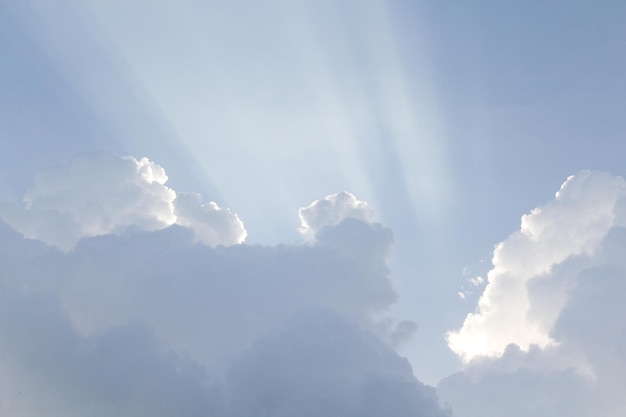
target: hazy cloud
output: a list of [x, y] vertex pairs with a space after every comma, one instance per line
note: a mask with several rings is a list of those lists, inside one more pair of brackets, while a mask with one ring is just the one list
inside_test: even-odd
[[227, 375], [230, 402], [237, 416], [261, 415], [274, 416], [351, 416], [376, 417], [385, 415], [421, 417], [448, 416], [452, 414], [441, 409], [433, 388], [424, 386], [413, 377], [409, 363], [370, 334], [359, 329], [342, 317], [328, 311], [306, 310], [296, 316], [258, 342], [241, 356]]
[[39, 292], [23, 292], [2, 284], [0, 294], [0, 361], [2, 396], [0, 400], [0, 414], [5, 415], [18, 415], [28, 417], [47, 415], [82, 416], [86, 415], [106, 417], [111, 415], [158, 416], [186, 415], [190, 416], [219, 415], [220, 402], [217, 384], [211, 380], [205, 370], [188, 357], [163, 351], [151, 330], [145, 326], [129, 324], [112, 328], [89, 338], [76, 333], [52, 295]]

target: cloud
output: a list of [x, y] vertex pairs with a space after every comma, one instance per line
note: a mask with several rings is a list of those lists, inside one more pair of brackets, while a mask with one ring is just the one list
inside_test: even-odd
[[452, 406], [456, 415], [464, 417], [484, 417], [488, 416], [527, 417], [547, 416], [590, 417], [600, 415], [607, 416], [611, 414], [600, 413], [593, 401], [593, 384], [584, 377], [570, 369], [541, 372], [522, 368], [506, 372], [492, 369], [486, 366], [475, 370], [456, 373], [442, 380], [436, 388], [441, 399]]
[[23, 205], [11, 204], [0, 204], [0, 218], [28, 238], [37, 239], [64, 250], [71, 250], [80, 238], [110, 234], [120, 234], [130, 230], [160, 230], [174, 224], [180, 224], [193, 230], [198, 241], [214, 246], [219, 244], [230, 245], [243, 242], [247, 236], [243, 224], [238, 217], [227, 209], [221, 209], [214, 203], [203, 204], [198, 194], [178, 194], [166, 185], [168, 177], [162, 167], [146, 158], [136, 159], [130, 156], [120, 158], [109, 154], [90, 154], [75, 157], [66, 165], [45, 170], [37, 175], [32, 186], [24, 196]]
[[[552, 201], [523, 217], [521, 230], [499, 245], [494, 254], [494, 266], [476, 312], [467, 318], [461, 330], [450, 335], [450, 346], [468, 362], [462, 371], [445, 379], [439, 384], [438, 391], [444, 401], [449, 402], [460, 416], [469, 417], [500, 415], [527, 417], [540, 415], [586, 417], [599, 415], [614, 417], [625, 415], [626, 405], [623, 394], [626, 388], [626, 326], [622, 319], [626, 314], [622, 296], [626, 291], [626, 261], [623, 255], [626, 248], [626, 192], [623, 179], [603, 173], [584, 171], [569, 178]], [[476, 340], [484, 341], [478, 350]]]
[[227, 374], [230, 402], [239, 416], [259, 415], [278, 416], [317, 416], [321, 415], [374, 417], [383, 415], [404, 416], [448, 416], [452, 414], [441, 409], [433, 388], [424, 386], [413, 377], [409, 363], [375, 337], [359, 329], [342, 317], [327, 311], [307, 310], [295, 316], [282, 326], [258, 342], [241, 356]]
[[[396, 300], [387, 265], [392, 243], [391, 232], [382, 225], [348, 216], [320, 229], [314, 241], [301, 245], [208, 245], [204, 243], [237, 241], [235, 232], [243, 229], [234, 215], [212, 204], [202, 204], [199, 195], [175, 193], [166, 187], [164, 170], [148, 161], [88, 155], [38, 178], [20, 215], [25, 229], [0, 223], [0, 379], [0, 415], [123, 415], [130, 416], [209, 415], [236, 417], [262, 413], [267, 416], [301, 415], [368, 416], [382, 415], [443, 417], [451, 414], [440, 407], [434, 388], [422, 385], [412, 374], [409, 363], [395, 352], [387, 340], [401, 342], [416, 329], [411, 321], [379, 320]], [[46, 210], [68, 218], [80, 233], [65, 245], [49, 246], [50, 241], [24, 238], [22, 230], [42, 231], [26, 222]], [[116, 167], [107, 184], [87, 195], [90, 182], [80, 176], [91, 163], [101, 178], [107, 178], [108, 168]], [[83, 218], [81, 204], [105, 204]], [[132, 202], [139, 202], [122, 216], [114, 208], [126, 207]], [[86, 225], [99, 226], [93, 236], [85, 235]], [[170, 214], [165, 226], [157, 222], [160, 213]], [[225, 225], [207, 230], [204, 225]], [[127, 194], [117, 190], [127, 185]]]
[[322, 199], [315, 201], [308, 206], [300, 209], [299, 213], [301, 224], [301, 232], [305, 235], [314, 235], [325, 227], [337, 225], [343, 220], [347, 218], [354, 218], [368, 223], [373, 217], [373, 212], [366, 202], [360, 201], [353, 195], [345, 191], [336, 194], [328, 195]]
[[219, 415], [220, 409], [219, 386], [209, 376], [205, 370], [188, 357], [170, 352], [163, 352], [149, 327], [130, 324], [113, 328], [92, 337], [85, 337], [76, 333], [53, 297], [37, 292], [24, 293], [3, 285], [0, 294], [0, 328], [3, 336], [0, 342], [0, 384], [3, 394], [0, 400], [0, 414], [5, 415], [19, 415], [27, 417], [46, 415], [83, 416], [87, 413], [92, 416], [128, 415], [133, 416], [158, 416], [185, 415], [190, 416]]
[[300, 312], [282, 323], [239, 354], [228, 364], [222, 375], [216, 375], [187, 355], [164, 349], [153, 332], [146, 325], [130, 324], [113, 327], [99, 334], [86, 337], [76, 333], [53, 298], [31, 293], [25, 294], [2, 286], [0, 310], [0, 328], [4, 337], [0, 341], [0, 387], [4, 387], [0, 407], [3, 415], [37, 416], [52, 413], [69, 416], [93, 415], [160, 416], [182, 415], [238, 417], [252, 415], [279, 416], [292, 415], [375, 416], [386, 415], [420, 417], [451, 417], [450, 411], [441, 408], [434, 390], [416, 380], [407, 361], [371, 334], [361, 329], [343, 316], [327, 310], [311, 309]]
[[389, 248], [381, 242], [374, 226], [360, 223], [351, 226], [361, 229], [358, 245], [346, 235], [341, 243], [347, 246], [381, 247], [378, 252], [371, 250], [364, 252], [370, 257], [365, 261], [351, 253], [349, 257], [328, 242], [301, 246], [256, 246], [243, 245], [213, 248], [195, 244], [191, 232], [177, 225], [155, 232], [144, 232], [121, 236], [112, 235], [92, 238], [80, 242], [74, 251], [66, 254], [62, 266], [48, 266], [49, 273], [54, 273], [55, 291], [77, 328], [87, 334], [134, 320], [150, 324], [157, 334], [173, 348], [189, 351], [207, 363], [213, 363], [236, 351], [285, 318], [308, 305], [332, 309], [364, 322], [371, 313], [384, 311], [397, 299], [385, 265]]
[[[626, 187], [623, 179], [603, 173], [584, 171], [568, 178], [556, 195], [555, 199], [523, 216], [520, 229], [494, 248], [493, 268], [488, 274], [488, 283], [479, 301], [477, 310], [467, 316], [461, 330], [448, 334], [448, 342], [451, 349], [467, 361], [479, 355], [500, 356], [509, 344], [513, 343], [525, 350], [534, 344], [545, 347], [554, 342], [550, 335], [550, 331], [565, 301], [565, 286], [554, 287], [550, 299], [550, 308], [534, 302], [529, 296], [528, 284], [534, 280], [543, 280], [549, 276], [554, 266], [573, 256], [582, 255], [592, 255], [611, 227], [624, 222], [623, 203]], [[542, 314], [536, 314], [536, 309], [540, 309]]]
[[242, 221], [227, 208], [221, 208], [214, 202], [202, 203], [202, 197], [196, 193], [178, 193], [174, 203], [174, 213], [176, 217], [176, 224], [189, 228], [194, 231], [196, 240], [211, 246], [223, 245], [228, 246], [241, 243], [245, 240], [247, 234]]

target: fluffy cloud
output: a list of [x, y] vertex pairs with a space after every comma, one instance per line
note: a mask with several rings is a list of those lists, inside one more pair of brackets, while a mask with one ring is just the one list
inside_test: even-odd
[[582, 255], [592, 255], [611, 227], [624, 223], [624, 197], [626, 193], [626, 186], [623, 179], [603, 173], [584, 171], [568, 178], [552, 201], [522, 217], [521, 228], [494, 249], [493, 268], [488, 275], [488, 283], [479, 301], [477, 311], [467, 316], [460, 331], [449, 333], [448, 339], [450, 348], [466, 360], [482, 355], [500, 356], [509, 344], [513, 343], [526, 350], [534, 344], [544, 347], [552, 343], [550, 331], [565, 301], [566, 285], [552, 286], [548, 307], [542, 302], [534, 303], [529, 294], [529, 283], [548, 279], [554, 266], [573, 256]]
[[240, 219], [227, 208], [221, 208], [214, 202], [202, 203], [202, 197], [196, 193], [178, 193], [174, 203], [174, 213], [176, 217], [176, 224], [189, 228], [194, 231], [196, 240], [211, 246], [222, 245], [228, 246], [241, 243], [245, 240], [246, 232], [243, 223]]
[[131, 156], [121, 158], [106, 154], [92, 154], [75, 157], [68, 165], [48, 169], [38, 174], [33, 185], [24, 196], [23, 205], [11, 204], [0, 204], [0, 218], [28, 238], [37, 239], [66, 251], [72, 249], [78, 240], [84, 237], [123, 233], [129, 230], [159, 230], [174, 224], [179, 224], [193, 230], [198, 241], [214, 246], [219, 244], [230, 245], [243, 242], [247, 233], [238, 217], [227, 209], [221, 209], [214, 203], [203, 204], [198, 194], [179, 194], [165, 185], [168, 178], [163, 168], [146, 158], [138, 160]]
[[373, 216], [373, 212], [366, 202], [360, 201], [352, 194], [344, 191], [336, 194], [328, 195], [322, 199], [315, 201], [308, 206], [300, 209], [299, 213], [301, 224], [301, 232], [305, 235], [309, 235], [313, 236], [319, 231], [326, 227], [336, 225], [346, 218], [354, 218], [366, 222], [370, 222]]
[[626, 249], [626, 190], [623, 179], [602, 173], [583, 171], [569, 178], [563, 185], [554, 200], [523, 217], [521, 230], [497, 247], [494, 256], [494, 268], [489, 274], [489, 281], [476, 312], [467, 318], [461, 330], [450, 335], [450, 346], [468, 362], [464, 370], [443, 380], [438, 387], [440, 395], [463, 417], [493, 416], [560, 416], [589, 417], [598, 415], [616, 417], [626, 414], [626, 401], [623, 396], [626, 385], [626, 326], [622, 319], [626, 314], [622, 298], [626, 290], [626, 262], [623, 254]]
[[[382, 415], [443, 417], [451, 414], [440, 407], [433, 388], [425, 386], [413, 377], [409, 364], [384, 341], [380, 323], [371, 318], [386, 311], [396, 300], [386, 264], [392, 242], [391, 232], [383, 226], [348, 216], [319, 230], [314, 241], [306, 245], [254, 246], [247, 245], [211, 246], [199, 243], [221, 242], [240, 226], [230, 213], [211, 204], [203, 205], [198, 195], [173, 193], [165, 185], [164, 172], [148, 161], [97, 156], [81, 158], [53, 174], [85, 173], [79, 165], [91, 159], [106, 179], [106, 166], [126, 167], [116, 175], [118, 185], [133, 184], [124, 200], [111, 183], [91, 197], [78, 197], [90, 188], [79, 177], [58, 196], [44, 185], [42, 176], [29, 194], [37, 204], [26, 205], [23, 211], [36, 210], [66, 214], [77, 226], [117, 224], [118, 229], [101, 227], [98, 231], [58, 250], [37, 240], [30, 240], [0, 222], [0, 365], [0, 414], [31, 416], [47, 414], [71, 416], [88, 415], [167, 416], [171, 415], [240, 417], [257, 414], [275, 417], [290, 415], [376, 416]], [[124, 221], [118, 221], [113, 207], [127, 207], [129, 201], [147, 201], [144, 226], [139, 225], [142, 214], [129, 209]], [[106, 204], [85, 219], [80, 217], [82, 200]], [[167, 228], [157, 223], [158, 206], [171, 215]], [[44, 178], [51, 188], [62, 189], [52, 174]], [[148, 177], [131, 167], [150, 166]], [[223, 224], [225, 228], [203, 229], [203, 225]], [[397, 326], [409, 333], [412, 327], [402, 323]], [[63, 203], [63, 195], [74, 197], [71, 203]], [[25, 226], [28, 218], [21, 212]]]

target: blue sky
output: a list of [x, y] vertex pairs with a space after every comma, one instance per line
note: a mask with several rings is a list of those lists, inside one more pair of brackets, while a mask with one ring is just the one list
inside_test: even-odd
[[[491, 263], [494, 247], [520, 228], [520, 216], [555, 199], [555, 193], [567, 177], [585, 169], [623, 175], [623, 133], [626, 129], [626, 29], [623, 24], [626, 5], [614, 1], [591, 6], [582, 2], [492, 4], [488, 2], [232, 2], [80, 2], [68, 0], [60, 2], [0, 3], [0, 48], [3, 58], [0, 81], [0, 195], [5, 203], [20, 201], [40, 170], [65, 164], [78, 155], [98, 153], [149, 159], [167, 171], [167, 185], [180, 194], [195, 192], [220, 206], [224, 220], [234, 212], [245, 226], [247, 244], [300, 245], [298, 209], [335, 192], [348, 191], [373, 209], [372, 225], [379, 222], [394, 232], [394, 243], [388, 265], [398, 300], [375, 314], [418, 323], [418, 330], [409, 341], [395, 349], [410, 361], [416, 379], [432, 385], [463, 368], [462, 355], [449, 348], [445, 333], [460, 330], [468, 313], [480, 310], [478, 302], [487, 282], [474, 286], [468, 281], [504, 266]], [[200, 210], [189, 196], [188, 220], [168, 223], [196, 229], [196, 239], [202, 241]], [[592, 176], [582, 182], [581, 189], [601, 189], [613, 180]], [[92, 160], [104, 179], [111, 160]], [[557, 225], [558, 214], [548, 220], [538, 219]], [[565, 261], [555, 254], [554, 265]]]

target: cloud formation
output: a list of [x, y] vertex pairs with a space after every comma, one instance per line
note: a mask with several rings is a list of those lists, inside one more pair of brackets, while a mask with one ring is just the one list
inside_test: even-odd
[[33, 186], [24, 194], [23, 205], [13, 204], [0, 204], [0, 218], [28, 238], [37, 239], [66, 251], [72, 249], [78, 240], [84, 237], [123, 233], [130, 230], [156, 231], [178, 223], [194, 231], [197, 240], [209, 245], [230, 245], [243, 242], [247, 236], [243, 224], [235, 214], [226, 209], [221, 209], [213, 202], [203, 204], [200, 196], [196, 194], [177, 193], [165, 185], [168, 178], [162, 167], [146, 158], [136, 159], [132, 156], [118, 157], [107, 154], [89, 154], [75, 157], [66, 165], [47, 169], [37, 174]]
[[626, 191], [624, 179], [604, 173], [583, 171], [568, 178], [557, 193], [555, 199], [522, 217], [520, 230], [514, 233], [506, 240], [495, 247], [493, 258], [493, 268], [488, 274], [488, 283], [479, 301], [477, 311], [468, 315], [460, 331], [449, 333], [448, 340], [450, 348], [466, 361], [480, 355], [501, 356], [511, 342], [526, 350], [532, 345], [545, 347], [554, 342], [549, 334], [565, 301], [565, 286], [551, 288], [549, 306], [529, 296], [529, 283], [548, 280], [554, 267], [572, 256], [593, 254], [602, 240], [613, 226], [625, 223], [623, 202]]
[[301, 224], [301, 233], [312, 236], [324, 228], [337, 225], [343, 220], [347, 218], [354, 218], [366, 222], [372, 221], [373, 216], [373, 212], [367, 203], [359, 200], [352, 194], [346, 191], [326, 196], [322, 199], [315, 201], [308, 206], [299, 209], [299, 213]]
[[[399, 356], [385, 339], [393, 334], [394, 322], [385, 327], [371, 317], [385, 312], [396, 300], [386, 264], [392, 243], [391, 232], [382, 225], [349, 217], [326, 224], [307, 245], [252, 246], [248, 245], [212, 246], [200, 243], [223, 238], [237, 228], [228, 213], [211, 204], [203, 205], [198, 195], [174, 193], [165, 186], [164, 172], [147, 160], [92, 156], [81, 158], [45, 177], [40, 177], [28, 195], [38, 203], [24, 206], [21, 225], [28, 226], [28, 210], [52, 211], [55, 216], [67, 215], [84, 235], [84, 225], [98, 225], [98, 232], [57, 248], [22, 236], [22, 229], [0, 223], [0, 359], [0, 414], [25, 416], [56, 415], [130, 416], [211, 415], [228, 417], [300, 415], [449, 417], [450, 411], [441, 408], [433, 388], [422, 385], [413, 375], [407, 360]], [[111, 174], [118, 186], [128, 185], [124, 200], [112, 183], [83, 198], [92, 204], [106, 204], [87, 217], [81, 217], [80, 194], [88, 192], [90, 182], [82, 177], [90, 161], [106, 179], [109, 168], [123, 171]], [[130, 201], [146, 202], [139, 207], [118, 218], [114, 207], [127, 207]], [[206, 231], [202, 225], [226, 224], [224, 231], [216, 227]], [[162, 212], [169, 225], [162, 227], [157, 214]]]
[[450, 347], [468, 362], [462, 371], [443, 380], [437, 388], [443, 399], [451, 404], [459, 416], [470, 417], [501, 415], [527, 417], [538, 415], [588, 417], [600, 415], [614, 417], [625, 415], [626, 405], [623, 394], [626, 388], [626, 326], [622, 319], [626, 314], [622, 296], [626, 291], [626, 262], [624, 256], [626, 245], [626, 186], [623, 178], [597, 172], [583, 171], [567, 179], [554, 199], [523, 217], [521, 229], [496, 247], [488, 284], [481, 298], [476, 312], [468, 316], [462, 328], [449, 336]]

